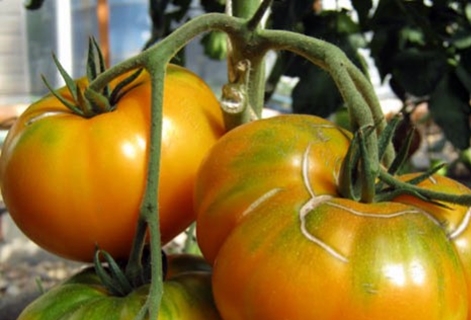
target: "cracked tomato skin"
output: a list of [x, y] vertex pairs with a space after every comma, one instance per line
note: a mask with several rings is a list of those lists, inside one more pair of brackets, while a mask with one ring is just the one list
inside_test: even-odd
[[[445, 231], [450, 240], [454, 245], [462, 262], [468, 288], [468, 292], [471, 292], [471, 208], [453, 203], [444, 203], [439, 201], [433, 202], [427, 202], [409, 195], [402, 195], [395, 198], [393, 201], [409, 204], [424, 210], [442, 224]], [[471, 195], [471, 191], [468, 187], [453, 179], [436, 174], [418, 184], [418, 186], [429, 190], [436, 191], [458, 195]], [[418, 173], [401, 174], [398, 178], [403, 181], [407, 181], [416, 177], [420, 174]], [[469, 304], [471, 307], [471, 294], [468, 295]], [[467, 318], [471, 320], [471, 311]]]
[[[0, 162], [0, 180], [3, 198], [14, 221], [29, 238], [48, 251], [69, 259], [83, 261], [92, 261], [96, 245], [118, 259], [126, 259], [130, 250], [146, 180], [151, 97], [150, 75], [143, 71], [140, 76], [126, 88], [114, 111], [101, 114], [87, 119], [72, 113], [52, 95], [46, 96], [26, 109], [10, 130], [3, 147]], [[163, 109], [163, 131], [159, 201], [160, 207], [160, 223], [163, 243], [168, 242], [195, 220], [193, 205], [193, 190], [196, 171], [203, 156], [224, 132], [222, 113], [217, 100], [209, 87], [197, 76], [186, 69], [171, 64], [166, 73]], [[60, 92], [70, 100], [70, 95], [63, 87]], [[82, 86], [88, 84], [84, 78], [77, 81]]]
[[[134, 290], [126, 296], [113, 296], [100, 281], [93, 268], [88, 268], [49, 290], [26, 307], [19, 316], [18, 320], [70, 320], [74, 319], [99, 320], [134, 320], [144, 305], [149, 293], [149, 285], [144, 285]], [[221, 320], [213, 301], [210, 272], [191, 270], [191, 266], [182, 273], [179, 269], [173, 270], [173, 263], [169, 263], [169, 268], [173, 276], [168, 276], [163, 283], [164, 292], [159, 313], [158, 320]], [[175, 260], [183, 259], [188, 260], [193, 258], [176, 255], [168, 257]], [[194, 261], [199, 261], [195, 256]]]
[[224, 320], [251, 320], [300, 319], [345, 320], [373, 319], [390, 320], [463, 320], [467, 318], [467, 290], [462, 266], [454, 247], [436, 221], [414, 207], [396, 202], [365, 204], [330, 196], [312, 197], [305, 189], [294, 188], [279, 191], [267, 201], [255, 208], [229, 235], [219, 251], [213, 267], [213, 289], [215, 302]]
[[344, 157], [350, 144], [351, 134], [328, 120], [316, 116], [290, 114], [254, 121], [235, 128], [226, 134], [210, 150], [198, 170], [195, 188], [195, 195], [197, 218], [197, 240], [203, 254], [210, 263], [214, 261], [220, 246], [230, 231], [253, 205], [270, 197], [270, 192], [276, 189], [283, 189], [298, 185], [303, 176], [303, 170], [307, 171], [307, 179], [312, 182], [312, 192], [316, 194], [328, 194], [337, 195], [337, 177]]

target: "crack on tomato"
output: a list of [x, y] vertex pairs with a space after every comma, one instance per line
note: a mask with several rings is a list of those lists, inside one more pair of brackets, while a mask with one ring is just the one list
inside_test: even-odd
[[452, 240], [457, 238], [458, 237], [468, 228], [471, 221], [471, 206], [466, 212], [463, 218], [457, 227], [453, 232], [448, 235], [448, 238]]
[[49, 112], [44, 112], [36, 116], [32, 117], [25, 122], [26, 126], [32, 125], [33, 123], [37, 121], [45, 118], [62, 114], [66, 114], [69, 112], [57, 111], [47, 111]]
[[312, 199], [316, 197], [315, 193], [311, 186], [311, 184], [309, 178], [309, 154], [311, 149], [312, 143], [310, 143], [306, 148], [302, 158], [302, 176], [304, 184], [308, 192], [311, 195]]
[[254, 210], [263, 203], [274, 196], [282, 190], [284, 189], [280, 188], [273, 188], [258, 198], [248, 206], [246, 210], [245, 209], [241, 216], [244, 216], [248, 214]]
[[300, 229], [305, 238], [314, 243], [320, 247], [330, 255], [344, 263], [348, 263], [348, 258], [343, 255], [334, 248], [328, 245], [328, 244], [312, 234], [307, 230], [306, 223], [306, 216], [313, 210], [321, 204], [333, 198], [329, 195], [321, 195], [312, 198], [306, 203], [302, 206], [299, 212], [299, 216], [301, 224]]
[[[341, 209], [349, 213], [360, 217], [373, 218], [381, 218], [385, 219], [397, 217], [407, 214], [412, 214], [421, 213], [425, 215], [429, 218], [433, 218], [432, 217], [424, 212], [421, 211], [416, 209], [405, 210], [391, 213], [387, 214], [369, 213], [361, 212], [337, 203], [327, 202], [327, 205]], [[437, 219], [433, 219], [434, 222], [438, 223], [439, 222], [435, 220]]]
[[309, 144], [306, 149], [303, 155], [302, 162], [302, 176], [304, 185], [311, 197], [301, 208], [299, 211], [300, 227], [301, 232], [305, 238], [319, 246], [329, 254], [335, 258], [347, 264], [348, 259], [340, 253], [323, 241], [312, 234], [307, 230], [306, 223], [306, 216], [313, 210], [321, 204], [333, 198], [331, 195], [316, 195], [314, 191], [311, 186], [308, 173], [309, 171], [309, 154], [312, 144]]

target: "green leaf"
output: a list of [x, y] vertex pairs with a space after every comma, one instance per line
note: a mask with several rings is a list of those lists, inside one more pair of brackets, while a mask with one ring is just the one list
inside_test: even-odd
[[44, 0], [27, 0], [23, 2], [24, 7], [29, 10], [36, 10], [41, 8], [43, 4]]
[[360, 32], [360, 29], [358, 24], [352, 20], [352, 19], [348, 13], [344, 10], [343, 10], [339, 12], [335, 12], [335, 17], [334, 17], [336, 24], [336, 29], [337, 33], [351, 34]]
[[470, 92], [471, 94], [471, 75], [468, 69], [466, 69], [465, 65], [464, 67], [462, 62], [459, 63], [457, 67], [456, 66], [455, 72], [462, 85], [465, 87], [469, 94]]
[[392, 65], [391, 61], [393, 60], [394, 56], [398, 50], [398, 34], [394, 30], [384, 29], [377, 29], [374, 33], [369, 45], [370, 51], [374, 61], [379, 73], [381, 80], [384, 80], [388, 74], [392, 71]]
[[361, 26], [364, 27], [366, 26], [369, 18], [369, 13], [373, 6], [373, 1], [371, 0], [351, 0], [351, 3], [353, 7], [356, 11], [358, 15], [359, 21]]
[[438, 82], [442, 79], [447, 67], [446, 57], [437, 51], [421, 51], [413, 48], [397, 53], [392, 62], [392, 75], [399, 85], [407, 91], [407, 92], [416, 96], [424, 96], [430, 94], [435, 88]]
[[275, 29], [292, 30], [296, 24], [303, 20], [307, 15], [313, 15], [312, 8], [313, 0], [297, 0], [295, 1], [278, 1], [273, 3], [271, 10], [272, 10], [271, 17], [271, 28]]
[[471, 130], [469, 123], [469, 117], [471, 113], [469, 102], [469, 95], [457, 77], [452, 73], [444, 76], [430, 96], [429, 107], [432, 116], [435, 122], [440, 126], [444, 133], [446, 138], [457, 148], [463, 150], [469, 147], [470, 143]]
[[471, 5], [469, 2], [467, 5], [466, 3], [465, 10], [465, 15], [467, 20], [471, 23]]
[[314, 66], [306, 68], [306, 73], [295, 86], [292, 93], [293, 104], [292, 105], [294, 113], [316, 115], [322, 117], [327, 117], [341, 106], [343, 102], [342, 98], [334, 82], [329, 74], [320, 68]]

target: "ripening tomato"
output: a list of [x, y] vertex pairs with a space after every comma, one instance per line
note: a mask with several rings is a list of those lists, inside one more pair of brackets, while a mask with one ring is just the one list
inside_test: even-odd
[[[26, 307], [19, 316], [18, 320], [98, 320], [108, 319], [113, 320], [134, 320], [145, 303], [149, 293], [149, 285], [144, 285], [135, 289], [130, 293], [124, 296], [113, 295], [101, 282], [93, 268], [88, 268], [49, 290]], [[166, 279], [163, 284], [164, 293], [158, 319], [163, 320], [221, 320], [220, 316], [214, 304], [211, 286], [211, 272], [190, 270], [180, 273], [173, 270], [174, 275]], [[177, 254], [176, 259], [180, 259]]]
[[197, 240], [204, 257], [212, 264], [220, 247], [228, 233], [238, 222], [245, 215], [263, 202], [268, 201], [277, 191], [299, 185], [304, 176], [312, 187], [312, 193], [337, 195], [337, 179], [342, 161], [350, 144], [351, 134], [326, 119], [314, 116], [288, 114], [250, 122], [234, 129], [223, 136], [210, 150], [202, 162], [197, 174], [195, 189], [195, 195], [197, 218]]
[[313, 197], [305, 190], [293, 188], [281, 191], [257, 207], [235, 227], [224, 242], [213, 265], [213, 289], [216, 305], [224, 320], [251, 320], [300, 319], [345, 320], [373, 319], [390, 320], [465, 320], [468, 312], [467, 291], [462, 265], [455, 249], [436, 220], [415, 207], [395, 202], [388, 202], [365, 204], [346, 199], [324, 196]]
[[[151, 96], [150, 76], [147, 72], [143, 72], [125, 88], [113, 111], [86, 118], [73, 113], [52, 95], [46, 96], [29, 107], [20, 117], [10, 130], [3, 146], [0, 162], [0, 176], [3, 199], [14, 221], [25, 234], [40, 246], [51, 252], [69, 259], [85, 261], [92, 261], [96, 245], [117, 259], [126, 258], [130, 250], [146, 179]], [[209, 87], [196, 75], [181, 67], [169, 65], [165, 81], [163, 114], [161, 170], [159, 200], [162, 242], [166, 243], [183, 230], [195, 219], [193, 207], [193, 188], [196, 171], [204, 155], [224, 132], [222, 113], [217, 100]], [[65, 87], [58, 91], [70, 101], [72, 97]], [[84, 78], [77, 82], [83, 87], [88, 83]], [[116, 85], [116, 81], [111, 84], [112, 89]]]
[[[470, 225], [471, 221], [471, 208], [453, 203], [446, 203], [438, 201], [432, 202], [427, 202], [416, 197], [408, 195], [402, 195], [395, 198], [394, 201], [410, 204], [423, 210], [435, 218], [443, 227], [448, 237], [455, 247], [458, 253], [464, 269], [469, 295], [469, 304], [471, 307], [471, 229]], [[441, 175], [434, 175], [429, 178], [419, 183], [418, 186], [429, 190], [459, 195], [471, 195], [471, 190], [467, 187], [455, 180]], [[399, 180], [407, 181], [418, 176], [420, 173], [411, 173], [399, 176]], [[471, 320], [471, 311], [467, 318]]]

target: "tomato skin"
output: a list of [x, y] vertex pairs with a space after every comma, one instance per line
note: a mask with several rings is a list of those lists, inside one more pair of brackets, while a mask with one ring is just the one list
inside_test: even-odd
[[[104, 319], [117, 320], [134, 320], [145, 302], [149, 293], [149, 285], [145, 285], [138, 288], [125, 297], [112, 296], [102, 284], [92, 268], [88, 268], [80, 272], [63, 283], [51, 289], [27, 306], [20, 315], [18, 320], [67, 320], [78, 319], [100, 320]], [[211, 273], [201, 271], [189, 271], [178, 273], [164, 281], [164, 293], [158, 319], [163, 320], [221, 320], [213, 301], [211, 285]]]
[[257, 200], [262, 201], [272, 196], [266, 191], [289, 188], [302, 182], [303, 164], [307, 164], [308, 178], [312, 183], [312, 191], [316, 194], [337, 194], [337, 178], [341, 163], [350, 143], [351, 134], [325, 119], [313, 116], [290, 114], [259, 120], [243, 125], [228, 132], [210, 150], [202, 162], [197, 174], [195, 189], [195, 195], [197, 218], [197, 240], [205, 259], [212, 264], [218, 251], [226, 236]]
[[[146, 179], [151, 95], [150, 76], [144, 71], [118, 102], [116, 110], [87, 119], [73, 114], [54, 97], [50, 94], [29, 107], [10, 130], [4, 144], [0, 161], [0, 181], [4, 201], [14, 221], [25, 234], [44, 249], [69, 259], [83, 261], [92, 261], [96, 245], [112, 254], [117, 259], [126, 258], [130, 250]], [[185, 69], [172, 65], [168, 68], [165, 83], [163, 114], [163, 133], [159, 200], [162, 242], [166, 243], [188, 226], [195, 218], [193, 207], [193, 188], [196, 171], [203, 156], [224, 132], [223, 118], [217, 99], [206, 84], [197, 76]], [[64, 87], [59, 91], [70, 98]], [[83, 87], [87, 82], [82, 78], [79, 82]]]
[[[409, 204], [421, 209], [433, 216], [442, 223], [444, 229], [450, 240], [454, 245], [462, 262], [469, 294], [469, 304], [471, 307], [471, 229], [470, 225], [471, 211], [470, 207], [463, 206], [452, 203], [432, 202], [427, 202], [409, 195], [402, 195], [395, 198], [393, 201]], [[441, 175], [433, 175], [433, 176], [419, 183], [418, 186], [426, 189], [458, 195], [471, 195], [471, 190], [467, 187], [455, 180]], [[401, 181], [406, 181], [418, 176], [420, 173], [412, 173], [402, 175], [398, 177]], [[467, 318], [471, 320], [471, 311]]]
[[[232, 231], [221, 248], [213, 266], [213, 290], [217, 306], [224, 320], [279, 319], [295, 319], [350, 320], [368, 319], [397, 320], [451, 320], [466, 319], [468, 310], [467, 291], [461, 264], [455, 250], [435, 220], [413, 207], [393, 202], [369, 204], [363, 204], [340, 198], [308, 200], [309, 196], [305, 191], [294, 188], [279, 193], [257, 208], [238, 225]], [[328, 246], [328, 250], [318, 243]], [[305, 222], [303, 230], [301, 221]]]
[[188, 272], [197, 271], [212, 272], [212, 268], [202, 256], [191, 254], [182, 253], [180, 254], [175, 254], [167, 256], [167, 262], [166, 279], [171, 278], [176, 275]]

